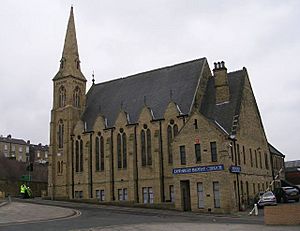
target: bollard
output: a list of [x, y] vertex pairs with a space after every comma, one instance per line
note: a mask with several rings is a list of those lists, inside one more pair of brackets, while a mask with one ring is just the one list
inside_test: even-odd
[[256, 216], [258, 216], [258, 208], [257, 204], [254, 204], [254, 211]]

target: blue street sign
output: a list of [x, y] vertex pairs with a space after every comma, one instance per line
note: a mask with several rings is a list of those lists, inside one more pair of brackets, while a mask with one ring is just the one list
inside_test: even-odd
[[218, 165], [202, 166], [189, 167], [183, 168], [174, 168], [173, 170], [173, 174], [187, 174], [198, 173], [202, 173], [216, 171], [220, 171], [224, 170], [224, 165], [222, 164]]
[[241, 171], [241, 166], [231, 166], [229, 169], [230, 172], [233, 173], [240, 173]]

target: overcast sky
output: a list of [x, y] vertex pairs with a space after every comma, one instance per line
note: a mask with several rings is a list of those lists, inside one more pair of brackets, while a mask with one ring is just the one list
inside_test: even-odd
[[97, 83], [149, 70], [203, 57], [207, 58], [211, 69], [214, 62], [224, 60], [229, 72], [246, 67], [248, 71], [269, 142], [286, 155], [286, 160], [300, 159], [298, 145], [300, 141], [300, 73], [299, 69], [300, 41], [300, 1], [271, 1], [257, 0], [248, 1], [152, 0], [119, 1], [91, 0], [80, 1], [60, 0], [1, 0], [0, 19], [0, 80], [0, 134], [5, 136], [9, 134], [16, 138], [21, 138], [36, 143], [49, 144], [49, 131], [50, 111], [52, 107], [52, 79], [58, 71], [70, 8], [73, 3], [82, 71], [88, 80], [88, 90], [91, 84], [91, 76], [94, 69]]

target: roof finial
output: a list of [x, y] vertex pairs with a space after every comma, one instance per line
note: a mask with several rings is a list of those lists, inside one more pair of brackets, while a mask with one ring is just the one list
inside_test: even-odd
[[123, 110], [123, 101], [121, 101], [121, 105], [119, 106], [121, 106], [121, 110]]
[[171, 88], [170, 91], [170, 101], [173, 101], [173, 93]]
[[146, 107], [146, 96], [144, 96], [144, 104]]
[[94, 71], [93, 69], [92, 76], [92, 85], [94, 85], [95, 81], [94, 75]]

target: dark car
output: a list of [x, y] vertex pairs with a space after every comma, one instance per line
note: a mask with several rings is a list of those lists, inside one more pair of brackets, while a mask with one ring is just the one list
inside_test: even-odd
[[274, 191], [275, 197], [276, 195], [277, 202], [288, 202], [290, 200], [296, 200], [294, 201], [299, 202], [299, 199], [300, 197], [298, 189], [297, 189], [293, 187], [283, 187], [279, 188], [275, 188]]
[[258, 207], [263, 207], [269, 205], [277, 205], [277, 203], [275, 195], [274, 196], [273, 192], [269, 191], [267, 192], [260, 192], [256, 195], [255, 202], [257, 203]]

